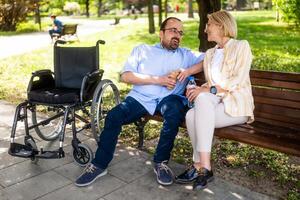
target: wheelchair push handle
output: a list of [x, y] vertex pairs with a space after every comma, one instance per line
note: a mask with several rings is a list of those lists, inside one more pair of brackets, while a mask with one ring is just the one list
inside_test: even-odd
[[104, 45], [105, 43], [105, 41], [103, 40], [98, 40], [97, 43], [97, 45], [101, 44]]

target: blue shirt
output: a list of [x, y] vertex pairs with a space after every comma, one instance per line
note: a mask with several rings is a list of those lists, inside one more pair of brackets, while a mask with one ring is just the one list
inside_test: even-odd
[[[143, 44], [138, 46], [134, 48], [126, 62], [122, 73], [130, 71], [131, 72], [155, 76], [163, 76], [168, 74], [172, 71], [177, 70], [181, 68], [186, 69], [197, 63], [198, 63], [204, 59], [204, 54], [196, 55], [189, 50], [185, 48], [178, 48], [175, 50], [168, 50], [162, 47], [160, 43], [153, 46]], [[159, 85], [134, 85], [128, 96], [131, 96], [144, 106], [147, 111], [152, 115], [154, 114], [156, 107], [161, 100], [165, 97], [172, 94], [179, 95], [183, 95], [187, 81], [187, 80], [182, 81], [184, 82], [177, 81], [176, 86], [171, 90], [170, 90], [163, 86]]]
[[56, 27], [57, 27], [57, 31], [61, 32], [62, 30], [63, 25], [62, 22], [56, 19], [53, 21], [53, 22]]

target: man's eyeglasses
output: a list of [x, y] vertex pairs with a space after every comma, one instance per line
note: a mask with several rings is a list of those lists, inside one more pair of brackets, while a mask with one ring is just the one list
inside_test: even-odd
[[164, 29], [162, 30], [167, 30], [173, 33], [179, 34], [181, 36], [185, 35], [184, 34], [184, 32], [182, 31], [180, 31], [175, 28], [166, 28], [168, 29]]

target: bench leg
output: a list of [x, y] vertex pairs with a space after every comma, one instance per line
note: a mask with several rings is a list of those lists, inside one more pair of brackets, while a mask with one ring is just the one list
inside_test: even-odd
[[137, 130], [139, 134], [139, 136], [138, 149], [142, 150], [143, 148], [144, 132], [144, 128], [146, 124], [149, 121], [143, 118], [139, 120], [134, 123], [137, 127]]

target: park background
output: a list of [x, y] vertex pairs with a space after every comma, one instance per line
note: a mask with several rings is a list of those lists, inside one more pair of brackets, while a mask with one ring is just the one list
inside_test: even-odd
[[[131, 87], [119, 82], [119, 73], [126, 59], [134, 46], [142, 43], [153, 44], [158, 42], [159, 21], [167, 16], [175, 16], [184, 19], [184, 35], [182, 45], [198, 52], [200, 47], [198, 35], [200, 21], [198, 11], [201, 1], [168, 0], [162, 1], [152, 1], [84, 0], [73, 1], [57, 0], [50, 1], [44, 0], [22, 0], [18, 1], [9, 0], [0, 2], [0, 37], [6, 37], [37, 32], [46, 32], [51, 24], [49, 14], [56, 14], [59, 18], [63, 16], [75, 19], [104, 20], [111, 19], [114, 25], [113, 29], [86, 36], [79, 36], [81, 41], [67, 44], [73, 46], [83, 46], [94, 45], [98, 39], [106, 40], [106, 45], [101, 46], [100, 57], [100, 66], [105, 70], [104, 77], [112, 80], [118, 85], [123, 99]], [[299, 27], [300, 19], [300, 0], [294, 0], [229, 0], [227, 1], [220, 1], [222, 9], [229, 10], [237, 20], [238, 26], [238, 39], [245, 39], [249, 41], [254, 57], [252, 69], [292, 72], [300, 72], [300, 31]], [[300, 199], [299, 191], [300, 185], [300, 162], [299, 158], [276, 152], [227, 140], [220, 140], [216, 139], [213, 151], [214, 166], [216, 173], [224, 178], [247, 187], [252, 190], [282, 199]], [[26, 88], [32, 72], [41, 69], [53, 69], [53, 49], [49, 36], [49, 46], [19, 55], [11, 56], [0, 59], [0, 99], [16, 104], [26, 99]], [[191, 146], [185, 130], [180, 130], [173, 152], [173, 160], [185, 164], [190, 163], [192, 152]], [[159, 122], [150, 122], [146, 127], [145, 143], [146, 151], [153, 153], [161, 125]], [[123, 128], [120, 141], [136, 148], [138, 135], [133, 125], [129, 125]], [[12, 9], [18, 9], [19, 16], [6, 15]], [[133, 23], [122, 24], [122, 19], [130, 19]], [[142, 24], [134, 22], [141, 18], [145, 18]], [[149, 14], [149, 5], [153, 12], [153, 18]], [[163, 5], [160, 15], [159, 4]], [[116, 24], [116, 18], [121, 20]], [[153, 19], [153, 27], [150, 26]]]

